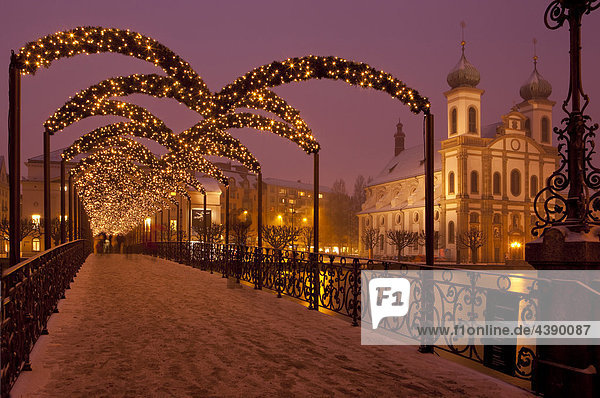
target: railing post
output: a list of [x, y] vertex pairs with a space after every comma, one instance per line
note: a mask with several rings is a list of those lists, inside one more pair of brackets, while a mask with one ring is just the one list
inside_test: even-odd
[[353, 297], [352, 306], [352, 326], [359, 326], [358, 319], [359, 315], [358, 310], [360, 295], [360, 285], [361, 281], [360, 268], [360, 264], [359, 260], [355, 258], [353, 261], [353, 270], [352, 293]]
[[60, 206], [61, 210], [60, 229], [60, 237], [61, 244], [66, 243], [66, 201], [65, 199], [66, 189], [65, 183], [66, 184], [65, 172], [66, 164], [65, 166], [66, 161], [63, 159], [61, 159], [60, 168]]
[[282, 255], [282, 251], [280, 250], [275, 250], [274, 253], [276, 257], [277, 267], [277, 279], [276, 283], [277, 295], [278, 298], [281, 298], [282, 276], [282, 262], [283, 260]]
[[10, 256], [9, 261], [10, 266], [20, 263], [21, 217], [20, 186], [20, 154], [21, 100], [21, 80], [19, 69], [19, 63], [15, 54], [12, 51], [10, 60], [9, 73], [9, 110], [8, 125], [9, 147], [9, 222], [10, 226], [9, 233]]

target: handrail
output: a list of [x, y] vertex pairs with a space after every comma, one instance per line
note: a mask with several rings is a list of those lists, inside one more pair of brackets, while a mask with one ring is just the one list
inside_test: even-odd
[[2, 272], [1, 303], [1, 354], [2, 358], [1, 369], [1, 397], [8, 397], [11, 388], [22, 371], [31, 370], [29, 355], [39, 336], [48, 333], [47, 328], [48, 319], [54, 312], [58, 312], [57, 307], [59, 300], [63, 298], [65, 293], [77, 272], [91, 251], [91, 246], [87, 240], [76, 240], [52, 248], [19, 263]]

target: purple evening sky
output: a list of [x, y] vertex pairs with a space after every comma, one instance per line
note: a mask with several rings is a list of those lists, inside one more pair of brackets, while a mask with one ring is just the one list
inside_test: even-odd
[[[564, 27], [556, 31], [546, 29], [542, 20], [548, 1], [518, 0], [488, 1], [475, 0], [403, 1], [173, 1], [22, 1], [3, 2], [0, 47], [6, 74], [11, 49], [17, 50], [26, 43], [53, 32], [86, 25], [127, 28], [151, 37], [170, 48], [191, 64], [214, 92], [254, 67], [290, 57], [308, 55], [334, 55], [365, 63], [392, 74], [431, 99], [438, 137], [445, 136], [447, 121], [444, 91], [448, 90], [446, 75], [460, 58], [460, 21], [466, 21], [467, 58], [480, 70], [483, 95], [482, 124], [496, 123], [520, 99], [518, 89], [532, 71], [532, 38], [538, 38], [539, 72], [554, 85], [551, 99], [556, 101], [554, 125], [558, 124], [563, 115], [560, 107], [568, 88], [568, 29]], [[330, 186], [336, 178], [344, 178], [350, 192], [356, 175], [375, 176], [393, 154], [393, 136], [398, 118], [404, 123], [408, 147], [422, 142], [422, 117], [413, 115], [401, 103], [382, 93], [349, 86], [341, 82], [323, 80], [291, 84], [274, 90], [301, 112], [321, 144], [321, 182]], [[22, 79], [22, 160], [42, 153], [42, 122], [76, 92], [107, 78], [138, 73], [163, 73], [159, 69], [145, 62], [120, 55], [109, 54], [84, 56], [59, 60], [49, 68]], [[272, 134], [246, 130], [231, 130], [260, 160], [265, 176], [306, 181], [312, 181], [312, 159], [290, 142]], [[596, 122], [600, 120], [600, 74], [595, 71], [600, 63], [600, 10], [583, 17], [583, 86], [592, 99], [588, 112]], [[196, 123], [199, 116], [173, 100], [148, 98], [138, 95], [127, 100], [147, 107], [178, 133]], [[79, 136], [117, 119], [94, 117], [77, 123], [54, 136], [51, 150], [67, 146]], [[0, 120], [7, 120], [7, 80], [0, 78]], [[0, 128], [1, 155], [7, 156], [7, 126], [4, 121]]]

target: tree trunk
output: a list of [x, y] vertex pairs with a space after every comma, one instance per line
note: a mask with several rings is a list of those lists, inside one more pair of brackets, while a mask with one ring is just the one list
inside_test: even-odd
[[477, 258], [477, 248], [472, 248], [471, 251], [471, 259], [473, 264], [476, 264], [478, 259]]

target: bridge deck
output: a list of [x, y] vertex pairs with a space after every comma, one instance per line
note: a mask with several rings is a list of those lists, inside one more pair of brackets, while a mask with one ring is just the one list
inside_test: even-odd
[[349, 327], [349, 321], [308, 310], [296, 302], [245, 286], [241, 289], [228, 289], [226, 280], [217, 275], [167, 261], [138, 255], [91, 255], [59, 306], [60, 313], [52, 316], [49, 325], [49, 336], [42, 336], [36, 345], [32, 357], [33, 372], [23, 372], [12, 391], [12, 396], [58, 397], [95, 396], [316, 396], [350, 395], [369, 396], [530, 396], [520, 389], [437, 356], [418, 353], [414, 347], [372, 347], [360, 345], [360, 328]]

